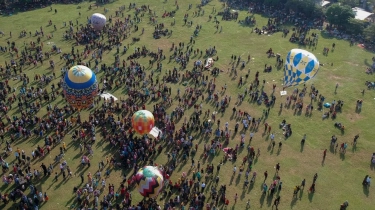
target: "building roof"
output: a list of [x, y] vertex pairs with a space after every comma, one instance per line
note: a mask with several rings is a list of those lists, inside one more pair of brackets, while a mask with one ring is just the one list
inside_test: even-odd
[[363, 9], [358, 7], [354, 7], [353, 9], [352, 7], [353, 12], [355, 12], [355, 19], [362, 20], [364, 20], [370, 16], [374, 14], [375, 13], [372, 13], [368, 12]]
[[330, 1], [323, 1], [325, 0], [321, 1], [321, 4], [319, 4], [323, 7], [331, 3]]

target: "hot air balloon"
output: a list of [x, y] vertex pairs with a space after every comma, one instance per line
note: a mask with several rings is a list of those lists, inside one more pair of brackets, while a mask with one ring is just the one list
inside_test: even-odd
[[63, 82], [63, 88], [65, 97], [69, 104], [76, 108], [80, 110], [81, 109], [86, 108], [92, 105], [95, 97], [98, 92], [98, 86], [95, 74], [88, 67], [80, 65], [76, 65], [78, 66], [74, 66], [65, 74]]
[[146, 166], [140, 169], [139, 169], [135, 176], [135, 179], [139, 193], [144, 197], [154, 198], [159, 194], [163, 187], [163, 178], [162, 174], [159, 170], [159, 169], [153, 166]]
[[284, 76], [284, 85], [285, 87], [297, 85], [303, 83], [307, 81], [315, 76], [319, 69], [319, 62], [315, 56], [311, 53], [305, 50], [299, 49], [292, 49], [286, 56]]
[[95, 13], [92, 15], [90, 20], [92, 25], [95, 30], [99, 30], [103, 29], [104, 25], [105, 27], [106, 22], [106, 18], [103, 14], [97, 13]]
[[148, 134], [153, 128], [155, 124], [155, 120], [153, 115], [150, 111], [146, 110], [140, 110], [133, 114], [132, 119], [132, 126], [135, 131], [139, 134], [141, 135]]

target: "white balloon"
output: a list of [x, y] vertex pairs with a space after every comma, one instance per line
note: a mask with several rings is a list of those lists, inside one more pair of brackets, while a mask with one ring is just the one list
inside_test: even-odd
[[99, 30], [103, 29], [104, 25], [105, 27], [106, 21], [106, 17], [103, 15], [99, 13], [94, 13], [91, 17], [91, 23], [94, 29]]

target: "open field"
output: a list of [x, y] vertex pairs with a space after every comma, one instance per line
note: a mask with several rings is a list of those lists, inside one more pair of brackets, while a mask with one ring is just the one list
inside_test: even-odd
[[[155, 39], [151, 36], [155, 26], [150, 23], [148, 13], [141, 17], [142, 21], [138, 25], [139, 29], [121, 42], [123, 46], [130, 44], [127, 54], [122, 54], [122, 45], [118, 54], [115, 47], [110, 51], [104, 51], [102, 64], [113, 65], [115, 56], [119, 54], [121, 62], [134, 52], [135, 48], [144, 46], [151, 51], [157, 52], [158, 48], [162, 49], [167, 59], [162, 61], [163, 67], [161, 72], [156, 71], [156, 63], [152, 68], [148, 68], [149, 57], [138, 59], [139, 63], [146, 67], [147, 76], [154, 71], [154, 79], [161, 78], [175, 67], [181, 66], [173, 60], [168, 63], [172, 43], [184, 42], [186, 48], [197, 24], [202, 26], [198, 36], [194, 37], [193, 48], [203, 50], [215, 46], [219, 60], [213, 65], [223, 71], [214, 79], [220, 99], [228, 95], [232, 98], [226, 112], [216, 114], [221, 121], [220, 129], [225, 130], [225, 122], [229, 122], [229, 128], [233, 131], [236, 123], [239, 119], [232, 115], [232, 108], [245, 111], [255, 118], [262, 118], [262, 122], [251, 143], [255, 150], [260, 149], [261, 155], [254, 162], [252, 170], [257, 172], [258, 176], [253, 186], [246, 189], [242, 188], [245, 178], [244, 174], [231, 176], [234, 165], [239, 167], [247, 153], [246, 149], [249, 144], [250, 131], [242, 130], [242, 125], [237, 133], [231, 137], [228, 147], [235, 147], [240, 144], [240, 134], [245, 132], [246, 138], [245, 148], [239, 150], [237, 162], [226, 161], [221, 168], [219, 185], [227, 184], [227, 195], [230, 202], [228, 208], [237, 209], [246, 209], [246, 202], [250, 199], [252, 209], [271, 209], [275, 196], [262, 196], [263, 172], [268, 171], [269, 175], [266, 183], [270, 184], [275, 172], [274, 166], [280, 162], [281, 168], [279, 175], [283, 184], [282, 191], [275, 193], [281, 196], [280, 209], [338, 209], [345, 200], [349, 201], [349, 209], [372, 209], [375, 203], [372, 197], [372, 188], [364, 188], [361, 183], [365, 175], [374, 174], [374, 167], [370, 164], [371, 156], [375, 149], [373, 124], [374, 90], [366, 90], [365, 81], [373, 81], [372, 76], [364, 72], [371, 65], [374, 54], [366, 51], [356, 45], [350, 46], [348, 41], [328, 37], [322, 31], [314, 30], [309, 31], [320, 34], [317, 47], [300, 46], [290, 42], [280, 32], [270, 35], [258, 35], [252, 32], [252, 27], [261, 27], [267, 24], [267, 17], [259, 14], [254, 15], [257, 21], [257, 26], [244, 26], [234, 21], [224, 21], [217, 15], [222, 31], [217, 33], [213, 19], [208, 21], [214, 6], [218, 12], [222, 10], [222, 4], [216, 0], [203, 7], [205, 14], [193, 18], [197, 3], [201, 1], [193, 0], [188, 2], [180, 1], [178, 11], [173, 1], [156, 1], [137, 0], [137, 6], [148, 5], [157, 16], [158, 23], [164, 23], [166, 28], [173, 31], [172, 35]], [[115, 17], [115, 11], [124, 4], [119, 0], [103, 6], [88, 8], [91, 3], [86, 2], [72, 5], [54, 5], [51, 12], [49, 7], [0, 17], [0, 30], [6, 34], [0, 38], [0, 46], [8, 46], [7, 42], [15, 42], [16, 46], [21, 50], [32, 41], [36, 42], [35, 31], [42, 27], [45, 34], [41, 39], [44, 51], [50, 51], [53, 44], [62, 49], [62, 53], [69, 53], [76, 42], [62, 38], [65, 32], [64, 22], [72, 21], [75, 26], [87, 23], [87, 17], [96, 12], [103, 13], [107, 7], [107, 19], [113, 15], [112, 22], [123, 17]], [[280, 110], [280, 103], [285, 103], [287, 96], [279, 96], [282, 89], [283, 68], [275, 68], [269, 73], [262, 72], [265, 64], [274, 66], [277, 60], [273, 57], [268, 58], [266, 52], [270, 47], [284, 59], [288, 51], [293, 48], [303, 48], [315, 54], [322, 65], [316, 77], [306, 83], [307, 89], [313, 84], [325, 98], [327, 102], [344, 100], [342, 112], [337, 113], [337, 119], [322, 119], [323, 111], [317, 110], [317, 101], [313, 101], [314, 109], [311, 114], [305, 116], [305, 107], [300, 114], [291, 107]], [[80, 166], [81, 151], [78, 143], [71, 139], [71, 132], [64, 137], [67, 148], [65, 159], [73, 172], [74, 176], [64, 180], [61, 175], [56, 182], [53, 175], [32, 181], [39, 190], [49, 195], [49, 201], [42, 203], [42, 209], [66, 209], [76, 204], [72, 188], [81, 184], [80, 174], [95, 173], [98, 169], [98, 162], [112, 155], [118, 158], [118, 150], [103, 140], [100, 131], [97, 131], [93, 155], [90, 168]], [[248, 95], [242, 103], [236, 103], [238, 94], [242, 94], [254, 79], [256, 71], [260, 71], [259, 80], [266, 81], [263, 89], [269, 96], [272, 92], [272, 85], [276, 84], [276, 102], [268, 117], [262, 117], [263, 110], [267, 109], [264, 104], [260, 105], [249, 101]], [[54, 85], [60, 81], [60, 69], [66, 64], [56, 53], [37, 66], [29, 65], [21, 71], [31, 79], [27, 87], [37, 87], [40, 82], [32, 80], [36, 74], [52, 75], [48, 60], [52, 59], [56, 63]], [[225, 155], [222, 151], [214, 157], [203, 158], [203, 145], [210, 142], [215, 136], [208, 137], [192, 130], [191, 135], [199, 145], [197, 153], [194, 158], [196, 162], [200, 160], [203, 168], [212, 163], [215, 167], [214, 173], [216, 177], [216, 167]], [[44, 138], [32, 136], [28, 139], [22, 138], [16, 139], [12, 145], [13, 151], [20, 147], [28, 156], [35, 147], [44, 145]], [[120, 186], [123, 174], [131, 175], [133, 171], [117, 168], [112, 169], [107, 179], [106, 184], [114, 184], [116, 191]], [[237, 78], [226, 70], [232, 66], [231, 55], [240, 55], [245, 61], [250, 54], [252, 59], [243, 69], [237, 68], [238, 74]], [[183, 171], [192, 177], [191, 160], [180, 161], [171, 177], [173, 182], [178, 181]], [[171, 96], [174, 100], [172, 106], [167, 109], [168, 114], [179, 104], [175, 97], [179, 88], [183, 95], [186, 86], [195, 86], [189, 81], [185, 87], [182, 82], [165, 84], [172, 89]], [[41, 163], [48, 165], [54, 162], [54, 158], [59, 152], [59, 144], [47, 156], [32, 161], [31, 168], [40, 170]], [[350, 145], [345, 154], [329, 149], [331, 135], [337, 135], [339, 144], [346, 142]], [[200, 117], [201, 122], [209, 118], [203, 114], [209, 109], [211, 114], [215, 109], [214, 102], [206, 100], [209, 95], [204, 91], [205, 100], [200, 100], [196, 103], [202, 103], [203, 113]], [[266, 121], [272, 128], [276, 143], [283, 142], [281, 150], [271, 148], [269, 135], [263, 132]], [[164, 144], [162, 154], [152, 157], [157, 164], [164, 165], [168, 162], [166, 153], [173, 150], [172, 145]], [[292, 137], [285, 139], [279, 125], [284, 118], [293, 127]], [[128, 97], [124, 84], [107, 92], [123, 100]], [[178, 70], [182, 74], [192, 70], [194, 60], [202, 60], [206, 58], [192, 55], [185, 70]], [[306, 178], [306, 187], [293, 199], [293, 188]], [[16, 79], [9, 79], [10, 86], [15, 90], [14, 94], [18, 95], [22, 82]], [[0, 65], [10, 61], [12, 55], [8, 52], [0, 52]], [[15, 101], [7, 114], [11, 117], [21, 115]], [[35, 114], [39, 117], [46, 117], [48, 102], [43, 101], [43, 107]], [[319, 176], [317, 180], [315, 193], [307, 193], [316, 172]], [[132, 204], [136, 204], [143, 199], [137, 191], [132, 190]], [[336, 43], [336, 49], [327, 56], [323, 56], [323, 47], [331, 47], [332, 43]], [[3, 194], [13, 189], [14, 183], [7, 185], [2, 183], [0, 191]], [[67, 104], [59, 95], [51, 104], [61, 107]], [[80, 112], [83, 121], [88, 120], [89, 114], [95, 109], [87, 109]], [[0, 209], [16, 209], [16, 204], [11, 201], [6, 205], [0, 203]], [[249, 72], [250, 68], [250, 75], [243, 86], [238, 86], [238, 80]], [[161, 17], [164, 12], [176, 11], [175, 18]], [[152, 110], [152, 105], [162, 102], [160, 97], [156, 102], [146, 101], [146, 108]], [[356, 102], [359, 98], [363, 100], [363, 107], [361, 111], [356, 111]], [[214, 183], [212, 179], [207, 185], [205, 194], [209, 203], [209, 190]], [[346, 127], [344, 132], [334, 127], [335, 122], [340, 122]], [[183, 16], [189, 14], [188, 20], [193, 22], [192, 26], [184, 25]], [[189, 107], [182, 118], [192, 116], [194, 109]], [[360, 135], [357, 145], [354, 149], [351, 144], [356, 134]], [[249, 15], [246, 11], [240, 11], [238, 20], [242, 20]], [[128, 11], [128, 2], [123, 14], [134, 16], [134, 9]], [[13, 154], [5, 160], [12, 164], [17, 162]], [[305, 133], [307, 137], [305, 144], [302, 148], [300, 141]], [[22, 38], [17, 37], [22, 30], [26, 30], [27, 36]], [[104, 71], [98, 74], [98, 82], [104, 80]], [[157, 200], [160, 205], [167, 201], [160, 195]], [[209, 81], [214, 78], [209, 71], [205, 71]], [[328, 150], [324, 163], [322, 159], [324, 149]], [[140, 37], [140, 42], [132, 42], [132, 37]], [[226, 83], [228, 87], [225, 93], [220, 90]], [[176, 123], [178, 130], [182, 125], [183, 119]], [[81, 53], [85, 46], [75, 46]], [[106, 186], [101, 197], [109, 192]], [[4, 139], [9, 141], [11, 136], [7, 133]], [[59, 171], [57, 163], [52, 174]], [[9, 127], [4, 115], [1, 120]], [[193, 3], [193, 8], [188, 10], [188, 3]], [[285, 89], [291, 95], [293, 87]], [[310, 102], [309, 97], [305, 97], [305, 105]], [[235, 193], [238, 193], [238, 201], [234, 202]], [[90, 54], [84, 61], [92, 59]], [[45, 87], [50, 92], [50, 84]], [[339, 86], [335, 93], [336, 82]], [[116, 118], [122, 114], [115, 113]], [[48, 26], [49, 19], [53, 24]], [[3, 71], [3, 82], [6, 76]], [[46, 37], [53, 34], [52, 39]], [[146, 165], [145, 161], [138, 165]], [[96, 65], [91, 60], [91, 66]], [[360, 93], [365, 88], [365, 94]], [[5, 148], [5, 142], [0, 147]], [[172, 197], [177, 195], [176, 190]], [[303, 85], [296, 87], [302, 89]]]

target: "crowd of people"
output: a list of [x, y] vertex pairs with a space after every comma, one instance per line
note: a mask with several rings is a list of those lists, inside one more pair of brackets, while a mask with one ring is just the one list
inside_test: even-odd
[[[75, 42], [78, 46], [72, 47], [71, 52], [62, 52], [61, 48], [55, 45], [50, 49], [43, 45], [42, 38], [47, 36], [52, 39], [54, 34], [45, 34], [42, 26], [36, 30], [35, 42], [26, 43], [23, 47], [21, 41], [8, 41], [7, 45], [0, 48], [3, 53], [9, 52], [12, 58], [0, 67], [4, 80], [0, 84], [0, 105], [3, 116], [0, 122], [0, 138], [5, 144], [5, 151], [0, 158], [4, 175], [2, 181], [6, 184], [15, 184], [16, 188], [0, 195], [4, 204], [17, 201], [19, 209], [37, 208], [50, 199], [45, 192], [38, 191], [34, 184], [47, 177], [57, 182], [60, 178], [69, 179], [75, 176], [64, 158], [67, 147], [65, 142], [72, 141], [80, 147], [81, 167], [97, 167], [89, 160], [95, 151], [93, 145], [99, 141], [105, 142], [120, 152], [118, 156], [108, 156], [98, 163], [99, 167], [95, 173], [76, 174], [81, 178], [82, 185], [78, 185], [73, 189], [77, 202], [71, 208], [136, 209], [173, 209], [177, 207], [184, 209], [215, 209], [237, 202], [238, 195], [227, 195], [225, 183], [220, 182], [220, 167], [228, 161], [236, 162], [241, 167], [234, 167], [232, 176], [244, 177], [244, 187], [254, 186], [257, 174], [253, 164], [260, 156], [260, 149], [249, 145], [245, 155], [239, 153], [239, 147], [245, 147], [246, 134], [251, 142], [263, 120], [265, 134], [270, 135], [272, 148], [276, 145], [275, 134], [266, 120], [272, 107], [276, 104], [275, 85], [269, 93], [264, 90], [265, 80], [260, 82], [258, 70], [245, 92], [237, 94], [237, 102], [226, 90], [227, 86], [218, 87], [215, 78], [225, 72], [238, 79], [240, 87], [250, 77], [250, 70], [245, 78], [237, 78], [239, 63], [246, 65], [246, 61], [239, 55], [232, 55], [232, 69], [217, 69], [208, 75], [204, 70], [205, 61], [197, 65], [195, 61], [193, 70], [187, 70], [187, 66], [193, 56], [210, 57], [216, 56], [215, 60], [219, 60], [215, 45], [206, 50], [194, 45], [194, 38], [178, 43], [171, 43], [171, 51], [170, 60], [174, 60], [180, 67], [166, 71], [164, 76], [155, 79], [153, 67], [157, 62], [157, 71], [163, 71], [162, 64], [166, 58], [166, 52], [159, 48], [154, 53], [145, 46], [129, 53], [131, 46], [122, 43], [138, 28], [138, 24], [145, 19], [144, 14], [148, 14], [158, 33], [164, 28], [164, 24], [158, 22], [157, 14], [148, 6], [131, 3], [118, 8], [115, 15], [108, 14], [109, 24], [102, 32], [94, 31], [90, 25], [71, 21], [64, 27], [64, 38]], [[93, 106], [95, 111], [91, 112], [87, 119], [82, 117], [80, 112], [68, 105], [51, 105], [51, 102], [63, 98], [62, 79], [55, 69], [57, 54], [63, 63], [61, 76], [73, 65], [82, 64], [92, 68], [95, 73], [104, 73], [99, 82], [101, 92], [124, 88], [129, 96], [120, 100], [96, 98]], [[322, 28], [324, 19], [308, 20], [299, 14], [289, 13], [262, 5], [252, 4], [249, 9], [249, 13], [266, 13], [271, 15], [267, 25], [255, 31], [273, 33], [280, 31], [283, 23], [290, 22], [295, 23], [295, 27], [289, 40], [307, 44], [317, 44], [318, 36], [305, 37], [310, 28]], [[145, 165], [155, 165], [161, 169], [165, 178], [164, 189], [160, 196], [168, 199], [163, 207], [154, 199], [147, 199], [136, 204], [132, 202], [132, 193], [135, 183], [134, 174]], [[135, 136], [132, 130], [131, 119], [132, 114], [141, 109], [147, 109], [153, 112], [157, 127], [163, 129], [163, 134], [155, 138]], [[307, 114], [313, 110], [312, 102], [318, 97], [320, 103], [322, 97], [314, 86], [310, 88], [304, 86], [301, 90], [296, 88], [286, 102], [281, 102], [280, 111], [293, 103], [300, 113], [305, 106]], [[268, 179], [268, 172], [264, 171], [264, 180], [262, 186], [264, 196], [275, 197], [273, 205], [277, 208], [281, 200], [282, 181], [279, 163], [277, 163], [275, 178]], [[203, 147], [203, 159], [207, 160], [227, 147], [231, 138], [241, 132], [241, 142], [233, 148], [227, 148], [223, 160], [216, 166], [208, 162], [205, 167], [195, 155], [199, 148]], [[32, 79], [24, 73], [24, 69], [41, 66], [45, 60], [50, 60], [52, 76], [36, 73]], [[250, 102], [256, 102], [264, 107], [263, 114], [258, 116], [245, 110], [237, 110], [236, 106], [246, 99]], [[123, 181], [116, 186], [106, 182], [106, 177], [116, 168], [123, 169]], [[103, 60], [103, 54], [113, 49], [119, 53], [121, 47], [127, 59], [117, 53], [112, 66]], [[235, 120], [241, 123], [222, 122], [217, 113], [225, 112], [228, 108], [232, 109]], [[184, 173], [180, 176], [174, 172], [176, 168], [191, 161], [191, 177]], [[17, 147], [18, 141], [26, 141], [32, 139], [39, 141], [37, 147], [30, 149]], [[285, 138], [292, 136], [292, 127], [285, 120], [279, 125]], [[171, 83], [179, 82], [192, 81], [191, 85], [172, 91]], [[13, 78], [23, 82], [19, 94], [10, 84]], [[59, 151], [53, 162], [48, 162], [44, 157], [53, 150]], [[154, 159], [164, 153], [168, 159], [167, 163], [158, 163]], [[314, 174], [309, 193], [315, 193], [315, 185], [318, 175]], [[305, 187], [306, 180], [302, 179], [302, 184], [295, 187], [294, 196]], [[203, 108], [204, 99], [212, 103], [214, 107], [207, 109]], [[127, 8], [136, 10], [135, 15], [123, 15]], [[149, 58], [149, 64], [139, 63], [140, 56]], [[199, 7], [195, 15], [204, 15], [204, 7]], [[184, 112], [190, 108], [194, 108], [193, 115], [187, 116]], [[12, 165], [9, 160], [14, 153], [17, 161]], [[47, 112], [42, 118], [35, 115], [42, 110]], [[367, 176], [362, 184], [369, 185], [371, 177]], [[238, 19], [234, 13], [223, 20]], [[306, 95], [310, 103], [304, 106], [303, 100]], [[8, 116], [12, 109], [18, 110], [14, 115]], [[282, 149], [282, 142], [278, 142], [278, 150]], [[251, 202], [248, 198], [246, 207], [251, 207]], [[193, 18], [185, 15], [186, 19], [192, 22]], [[206, 26], [197, 24], [196, 30]], [[202, 143], [205, 137], [213, 139]], [[217, 16], [215, 7], [211, 15]], [[289, 31], [283, 30], [284, 36], [288, 35]], [[169, 177], [179, 177], [175, 182]], [[30, 194], [25, 193], [28, 187]], [[148, 105], [149, 100], [154, 105]], [[247, 62], [251, 60], [249, 54]], [[205, 189], [209, 185], [212, 189]], [[215, 18], [216, 24], [220, 24]]]

